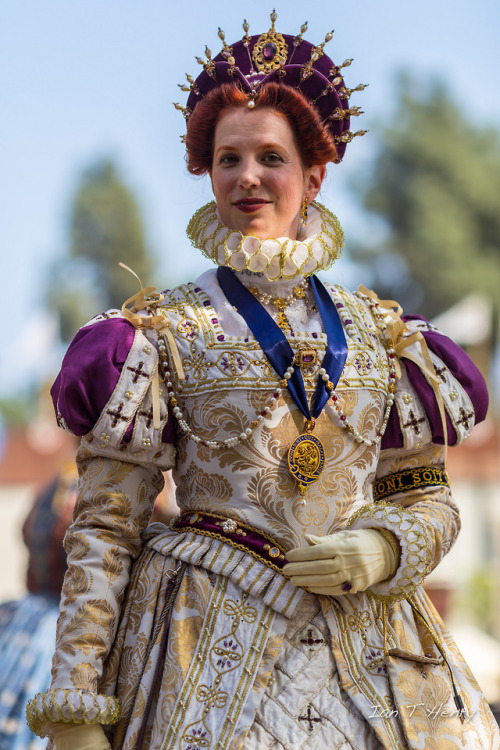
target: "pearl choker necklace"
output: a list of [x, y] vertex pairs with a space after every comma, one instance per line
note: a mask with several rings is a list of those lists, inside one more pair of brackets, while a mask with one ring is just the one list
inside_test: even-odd
[[278, 278], [293, 279], [299, 276], [310, 276], [318, 271], [328, 269], [340, 255], [344, 244], [344, 237], [342, 229], [336, 217], [319, 203], [314, 202], [309, 205], [307, 225], [304, 239], [293, 240], [283, 237], [275, 239], [271, 238], [263, 240], [251, 235], [246, 236], [223, 225], [218, 215], [215, 202], [211, 202], [197, 211], [189, 222], [187, 234], [193, 245], [217, 265], [226, 266], [236, 271], [248, 270], [254, 273], [261, 273], [273, 282]]

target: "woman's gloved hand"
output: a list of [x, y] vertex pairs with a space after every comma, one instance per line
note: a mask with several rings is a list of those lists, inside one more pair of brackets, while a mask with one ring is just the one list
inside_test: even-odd
[[57, 724], [52, 727], [52, 731], [54, 742], [54, 750], [111, 750], [111, 747], [100, 724], [94, 724], [90, 725], [84, 724], [79, 725], [75, 724]]
[[320, 537], [305, 534], [305, 538], [311, 546], [304, 548], [297, 548], [287, 552], [286, 557], [289, 562], [283, 569], [293, 584], [307, 589], [313, 593], [334, 596], [364, 591], [371, 586], [394, 575], [399, 561], [399, 549], [395, 537], [385, 538], [390, 532], [371, 529], [341, 531], [328, 536]]

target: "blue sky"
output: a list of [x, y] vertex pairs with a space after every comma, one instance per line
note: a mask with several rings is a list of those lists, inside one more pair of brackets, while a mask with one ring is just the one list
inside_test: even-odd
[[[156, 0], [5, 0], [0, 5], [0, 154], [1, 248], [4, 309], [15, 324], [4, 327], [3, 361], [11, 366], [0, 368], [0, 396], [12, 392], [33, 378], [50, 375], [60, 355], [48, 353], [54, 332], [43, 310], [42, 288], [52, 263], [65, 252], [67, 218], [70, 200], [81, 170], [101, 155], [114, 157], [141, 204], [151, 246], [159, 260], [160, 277], [152, 282], [164, 287], [196, 276], [208, 266], [185, 239], [185, 225], [194, 211], [211, 197], [208, 181], [187, 176], [179, 135], [183, 132], [183, 117], [171, 105], [185, 96], [177, 87], [186, 72], [196, 75], [200, 69], [194, 59], [208, 45], [215, 54], [219, 49], [217, 27], [222, 26], [229, 42], [241, 37], [243, 16], [250, 22], [250, 34], [268, 30], [271, 5], [257, 0], [248, 5], [232, 2], [178, 3]], [[310, 4], [288, 0], [276, 6], [279, 31], [295, 34], [304, 20], [310, 21], [306, 39], [321, 42], [332, 27], [336, 32], [326, 51], [337, 63], [351, 56], [355, 61], [346, 73], [347, 84], [370, 83], [370, 88], [352, 98], [367, 114], [357, 122], [372, 132], [349, 146], [344, 164], [331, 168], [321, 198], [340, 217], [348, 237], [365, 221], [345, 188], [349, 178], [367, 168], [378, 126], [391, 118], [395, 73], [403, 67], [423, 78], [439, 74], [476, 122], [500, 127], [500, 98], [498, 94], [500, 3], [496, 0], [422, 0], [418, 3], [364, 0]], [[329, 276], [338, 282], [357, 285], [348, 262], [343, 261]]]

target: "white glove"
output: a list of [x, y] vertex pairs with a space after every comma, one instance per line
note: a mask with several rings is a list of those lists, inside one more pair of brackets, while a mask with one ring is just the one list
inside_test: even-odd
[[54, 750], [111, 750], [111, 747], [100, 724], [83, 724], [79, 725], [75, 724], [55, 724], [52, 728], [52, 733], [54, 741]]
[[283, 571], [294, 585], [305, 588], [313, 593], [334, 596], [364, 591], [371, 586], [394, 575], [399, 561], [399, 552], [397, 542], [392, 536], [389, 542], [382, 533], [374, 529], [340, 531], [328, 536], [321, 537], [304, 535], [311, 547], [293, 549], [285, 554], [289, 564], [284, 566]]

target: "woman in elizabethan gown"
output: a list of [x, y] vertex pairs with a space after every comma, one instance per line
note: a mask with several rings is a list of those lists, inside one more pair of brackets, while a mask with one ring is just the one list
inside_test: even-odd
[[[242, 40], [224, 47], [213, 60], [210, 52], [196, 81], [188, 77], [186, 145], [190, 172], [210, 175], [215, 201], [196, 213], [187, 229], [191, 242], [218, 265], [193, 282], [157, 295], [150, 287], [135, 295], [133, 307], [99, 315], [79, 331], [69, 349], [53, 391], [59, 424], [82, 438], [78, 458], [80, 476], [74, 518], [65, 540], [69, 566], [63, 589], [50, 691], [32, 699], [27, 718], [37, 732], [51, 737], [56, 749], [255, 750], [495, 748], [499, 731], [472, 674], [420, 585], [451, 547], [461, 525], [444, 468], [445, 447], [463, 441], [487, 410], [484, 380], [464, 352], [417, 315], [401, 317], [401, 308], [361, 287], [357, 293], [321, 282], [315, 273], [329, 267], [341, 251], [343, 236], [337, 220], [316, 198], [328, 163], [340, 161], [353, 134], [348, 127], [359, 109], [351, 106], [341, 70], [324, 52], [325, 42], [315, 46], [302, 39], [277, 32], [274, 11], [270, 31], [250, 37], [246, 21]], [[173, 467], [180, 515], [167, 527], [157, 523], [145, 530], [165, 469]]]

